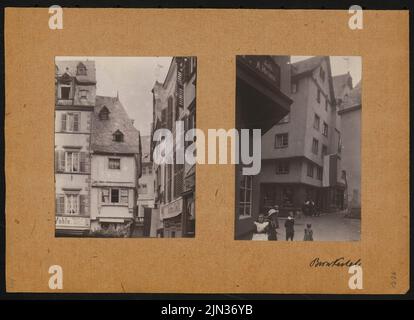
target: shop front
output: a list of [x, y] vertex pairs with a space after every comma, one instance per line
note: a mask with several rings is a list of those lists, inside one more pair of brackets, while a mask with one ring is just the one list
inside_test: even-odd
[[76, 216], [72, 215], [60, 215], [56, 216], [55, 220], [56, 236], [69, 236], [71, 235], [76, 236], [88, 234], [90, 229], [90, 221], [89, 217]]
[[183, 211], [183, 204], [184, 202], [182, 196], [173, 201], [164, 205], [160, 205], [160, 218], [163, 224], [163, 237], [168, 238], [182, 237], [183, 231], [183, 225], [182, 221]]

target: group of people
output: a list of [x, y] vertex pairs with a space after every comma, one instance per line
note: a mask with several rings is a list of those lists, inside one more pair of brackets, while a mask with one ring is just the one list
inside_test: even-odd
[[308, 200], [306, 201], [305, 201], [302, 207], [302, 212], [307, 216], [319, 216], [320, 214], [320, 209], [319, 211], [314, 201], [312, 200]]
[[[254, 222], [255, 228], [253, 235], [252, 240], [262, 240], [277, 241], [277, 229], [279, 229], [279, 209], [277, 205], [276, 205], [267, 212], [267, 214], [261, 214], [258, 216], [258, 220]], [[284, 224], [286, 241], [293, 241], [294, 236], [295, 232], [295, 220], [292, 212], [290, 212]], [[313, 241], [313, 232], [311, 224], [308, 223], [304, 231], [304, 241]]]

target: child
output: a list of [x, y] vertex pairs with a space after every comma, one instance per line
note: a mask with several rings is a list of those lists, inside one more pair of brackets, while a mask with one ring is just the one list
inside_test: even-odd
[[285, 222], [286, 237], [286, 241], [290, 240], [293, 241], [294, 235], [294, 221], [293, 214], [294, 213], [290, 212], [288, 218]]
[[305, 229], [304, 232], [304, 241], [313, 241], [313, 230], [311, 228], [311, 224], [307, 224]]

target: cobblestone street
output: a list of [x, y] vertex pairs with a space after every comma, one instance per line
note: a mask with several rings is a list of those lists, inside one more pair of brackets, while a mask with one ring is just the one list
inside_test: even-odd
[[[360, 229], [361, 219], [354, 219], [344, 218], [345, 212], [338, 212], [336, 213], [330, 213], [324, 214], [318, 217], [308, 217], [304, 216], [300, 218], [295, 219], [295, 230], [294, 241], [303, 241], [304, 231], [308, 222], [312, 224], [314, 242], [315, 241], [360, 241]], [[285, 219], [279, 219], [278, 240], [285, 241], [285, 230], [284, 225]]]

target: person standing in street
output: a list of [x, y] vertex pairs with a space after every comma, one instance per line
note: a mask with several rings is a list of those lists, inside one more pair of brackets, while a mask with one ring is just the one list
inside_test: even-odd
[[304, 230], [304, 239], [302, 240], [307, 241], [313, 241], [313, 233], [312, 226], [311, 224], [307, 224], [305, 229]]
[[277, 215], [278, 214], [278, 210], [276, 210], [277, 206], [275, 206], [275, 208], [270, 209], [266, 217], [266, 221], [270, 222], [269, 223], [268, 236], [269, 234], [268, 240], [272, 241], [276, 241], [277, 239], [277, 233], [276, 229], [279, 227]]
[[286, 237], [286, 241], [290, 240], [293, 241], [294, 233], [294, 220], [293, 215], [290, 211], [288, 218], [285, 222]]

